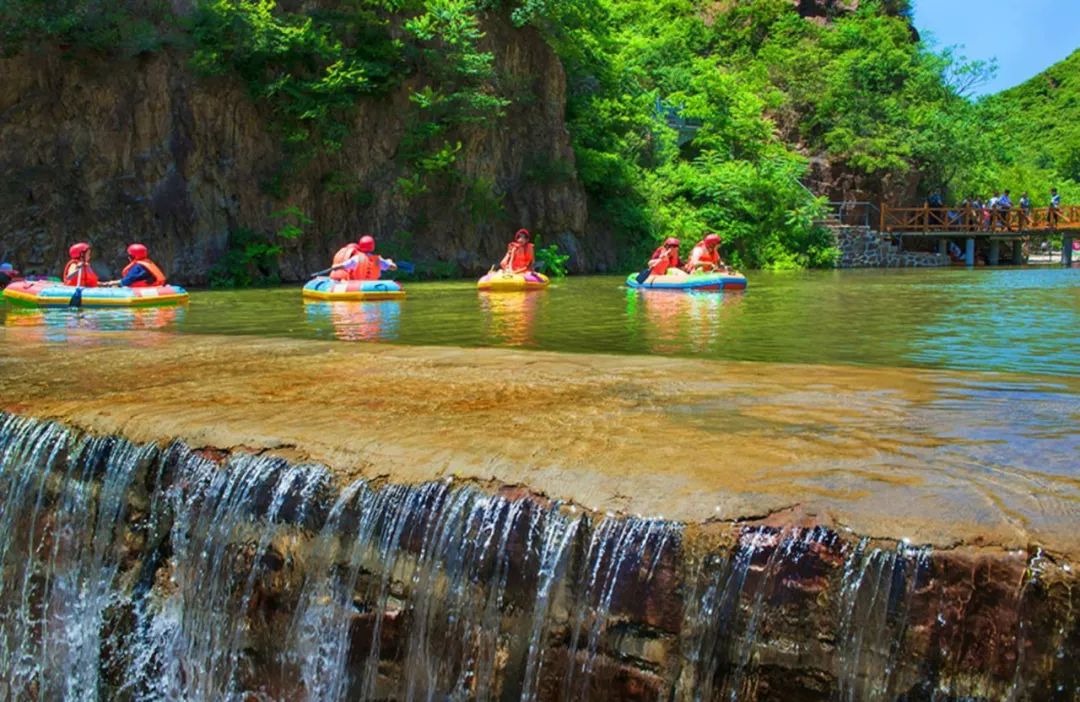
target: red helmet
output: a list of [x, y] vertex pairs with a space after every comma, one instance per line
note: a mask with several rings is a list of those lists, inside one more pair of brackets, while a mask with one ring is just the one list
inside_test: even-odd
[[69, 256], [73, 259], [78, 258], [82, 256], [91, 249], [90, 245], [84, 242], [80, 242], [73, 245], [69, 248]]
[[664, 242], [664, 246], [669, 247], [673, 246], [676, 247], [680, 246], [680, 240], [673, 237], [668, 237]]
[[375, 247], [375, 239], [369, 235], [363, 235], [358, 242], [358, 246], [361, 252], [370, 253], [374, 251]]
[[523, 237], [528, 241], [531, 237], [530, 232], [525, 229], [519, 229], [515, 234], [515, 239]]
[[147, 247], [139, 243], [134, 243], [128, 246], [127, 251], [128, 255], [135, 260], [139, 260], [147, 258], [148, 254], [148, 250]]
[[704, 242], [706, 246], [713, 246], [721, 244], [721, 237], [718, 235], [713, 233], [708, 235], [704, 238]]

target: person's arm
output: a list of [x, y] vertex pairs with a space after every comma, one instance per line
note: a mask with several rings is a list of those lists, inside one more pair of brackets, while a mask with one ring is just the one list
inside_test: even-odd
[[136, 264], [129, 271], [120, 281], [120, 285], [124, 287], [129, 287], [134, 284], [140, 282], [149, 282], [154, 279], [148, 270], [140, 264]]
[[379, 257], [379, 263], [380, 271], [393, 270], [397, 270], [397, 266], [395, 262], [391, 259]]
[[152, 282], [154, 279], [153, 275], [144, 267], [139, 264], [135, 264], [121, 279], [108, 281], [102, 284], [105, 287], [114, 287], [118, 286], [125, 287], [130, 287], [134, 284], [140, 282]]
[[331, 267], [331, 271], [337, 270], [353, 271], [359, 264], [360, 258], [360, 254], [357, 254], [340, 263]]

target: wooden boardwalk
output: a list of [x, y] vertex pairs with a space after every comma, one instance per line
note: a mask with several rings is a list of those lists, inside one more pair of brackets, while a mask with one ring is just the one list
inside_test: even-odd
[[989, 265], [998, 265], [1002, 242], [1012, 242], [1012, 262], [1024, 261], [1023, 248], [1026, 240], [1058, 235], [1062, 237], [1061, 263], [1067, 266], [1072, 264], [1073, 257], [1072, 240], [1080, 236], [1080, 206], [1046, 207], [1023, 210], [1015, 206], [1007, 210], [986, 211], [969, 208], [894, 207], [882, 205], [880, 209], [879, 231], [899, 237], [931, 237], [939, 240], [939, 250], [944, 254], [948, 249], [948, 239], [964, 238], [963, 260], [968, 266], [976, 263], [976, 239], [989, 240]]
[[986, 212], [969, 208], [899, 208], [883, 205], [880, 209], [880, 220], [879, 231], [893, 234], [914, 235], [968, 234], [978, 236], [1001, 236], [1008, 238], [1037, 234], [1080, 233], [1080, 206], [1069, 206], [1057, 208], [1034, 208], [1026, 212], [1015, 206], [1007, 211]]

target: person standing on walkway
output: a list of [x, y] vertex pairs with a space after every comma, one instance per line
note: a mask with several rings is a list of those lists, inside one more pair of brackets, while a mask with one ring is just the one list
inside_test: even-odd
[[1021, 230], [1027, 229], [1031, 222], [1031, 218], [1032, 204], [1027, 192], [1025, 190], [1021, 195], [1019, 202], [1020, 212], [1020, 226]]
[[1005, 190], [998, 200], [997, 208], [998, 212], [998, 219], [1002, 228], [1007, 231], [1011, 230], [1011, 226], [1009, 221], [1012, 205], [1009, 190]]
[[1050, 189], [1050, 206], [1048, 212], [1048, 224], [1051, 229], [1056, 229], [1059, 217], [1060, 207], [1060, 197], [1056, 187]]

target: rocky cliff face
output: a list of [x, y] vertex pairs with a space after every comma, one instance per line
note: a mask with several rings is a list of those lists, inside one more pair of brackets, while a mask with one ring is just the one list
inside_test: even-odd
[[279, 138], [268, 130], [268, 115], [231, 79], [196, 77], [182, 52], [163, 52], [126, 60], [73, 58], [57, 48], [0, 60], [0, 255], [35, 273], [55, 272], [66, 258], [67, 245], [80, 239], [96, 246], [95, 266], [102, 275], [114, 275], [125, 261], [125, 244], [140, 240], [179, 283], [198, 285], [207, 282], [207, 270], [223, 255], [235, 230], [276, 231], [283, 223], [270, 214], [292, 204], [314, 220], [300, 240], [288, 243], [281, 259], [281, 277], [294, 281], [325, 265], [340, 244], [366, 231], [395, 242], [418, 261], [449, 261], [466, 273], [485, 269], [501, 255], [512, 232], [522, 225], [573, 251], [572, 267], [582, 271], [604, 261], [583, 237], [587, 215], [584, 192], [573, 171], [574, 158], [564, 122], [565, 76], [559, 60], [538, 34], [497, 17], [487, 21], [487, 48], [493, 51], [501, 89], [514, 100], [502, 119], [462, 132], [458, 167], [472, 187], [458, 184], [410, 200], [395, 190], [395, 157], [404, 133], [409, 84], [384, 97], [365, 99], [343, 150], [288, 175], [275, 195], [267, 192], [285, 157]]

